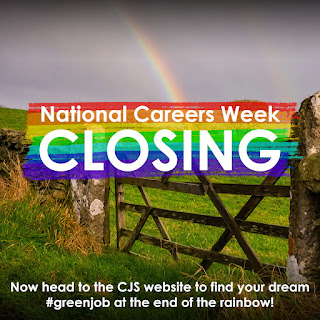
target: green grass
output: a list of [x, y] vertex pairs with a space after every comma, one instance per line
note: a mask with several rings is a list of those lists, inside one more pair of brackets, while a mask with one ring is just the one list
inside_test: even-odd
[[[83, 248], [78, 249], [79, 239], [72, 239], [72, 234], [76, 232], [71, 213], [66, 213], [66, 206], [48, 202], [33, 192], [29, 192], [19, 200], [10, 201], [0, 197], [0, 311], [5, 319], [15, 318], [30, 319], [67, 319], [71, 318], [90, 319], [139, 319], [143, 318], [164, 319], [187, 319], [191, 317], [202, 319], [209, 319], [218, 313], [220, 317], [232, 318], [255, 319], [258, 313], [260, 318], [271, 319], [279, 312], [279, 308], [294, 308], [300, 315], [304, 313], [303, 305], [289, 295], [277, 295], [276, 307], [272, 309], [244, 309], [240, 312], [229, 308], [227, 313], [224, 309], [172, 308], [123, 309], [115, 308], [89, 310], [82, 308], [63, 309], [59, 311], [46, 308], [45, 299], [49, 296], [59, 299], [85, 299], [106, 297], [112, 301], [126, 297], [135, 296], [141, 299], [172, 299], [177, 295], [179, 300], [188, 298], [191, 294], [155, 293], [147, 296], [142, 292], [125, 294], [118, 292], [100, 294], [92, 292], [86, 293], [24, 293], [10, 292], [10, 282], [31, 283], [63, 283], [80, 282], [92, 285], [96, 280], [116, 285], [121, 281], [137, 281], [141, 284], [146, 283], [174, 283], [178, 281], [193, 284], [197, 281], [208, 283], [215, 281], [226, 283], [231, 281], [245, 283], [256, 283], [261, 281], [254, 274], [233, 266], [226, 266], [214, 263], [206, 274], [201, 273], [195, 274], [201, 261], [195, 258], [181, 255], [181, 262], [175, 263], [169, 253], [165, 250], [136, 242], [133, 251], [150, 257], [146, 260], [120, 252], [116, 250], [115, 213], [115, 202], [112, 194], [114, 187], [112, 179], [111, 194], [111, 247], [101, 249], [102, 253], [94, 250], [89, 238], [83, 238]], [[222, 229], [188, 223], [181, 223], [163, 219], [172, 240], [191, 245], [209, 249], [222, 232]], [[152, 190], [147, 189], [152, 202], [156, 206], [198, 213], [217, 215], [216, 211], [207, 197]], [[245, 234], [263, 262], [286, 264], [287, 241], [270, 237]], [[252, 216], [252, 220], [286, 225], [288, 223], [289, 203], [287, 199], [269, 199], [264, 200]], [[248, 197], [222, 197], [233, 216], [240, 208]], [[125, 193], [126, 201], [143, 204], [136, 188], [126, 186]], [[234, 240], [222, 252], [243, 257], [243, 253]], [[151, 218], [142, 232], [158, 236], [158, 232]], [[127, 226], [132, 228], [139, 218], [137, 214], [127, 213]], [[201, 294], [209, 299], [223, 299], [227, 294]], [[250, 294], [251, 298], [265, 299], [268, 295], [264, 293]], [[252, 182], [258, 182], [259, 178], [254, 178]], [[283, 184], [287, 178], [282, 178]], [[192, 296], [198, 295], [193, 291]]]
[[[191, 294], [155, 293], [147, 296], [143, 292], [123, 294], [116, 290], [112, 293], [99, 294], [94, 292], [82, 293], [24, 293], [10, 292], [10, 282], [31, 283], [64, 283], [79, 282], [91, 284], [97, 281], [117, 285], [120, 281], [146, 283], [174, 283], [178, 281], [193, 284], [197, 281], [208, 283], [215, 281], [222, 283], [260, 283], [258, 277], [235, 266], [226, 266], [214, 263], [205, 274], [197, 271], [202, 260], [181, 255], [181, 262], [175, 263], [167, 251], [138, 242], [134, 243], [133, 251], [149, 258], [145, 260], [116, 250], [114, 181], [111, 180], [110, 208], [111, 212], [111, 246], [101, 248], [85, 232], [78, 228], [73, 219], [69, 204], [60, 205], [46, 200], [34, 192], [26, 192], [16, 200], [13, 192], [5, 193], [6, 188], [0, 189], [0, 318], [7, 319], [165, 319], [212, 319], [217, 318], [240, 319], [298, 319], [312, 317], [320, 309], [319, 301], [316, 296], [306, 295], [275, 294], [275, 308], [259, 309], [179, 308], [175, 309], [163, 308], [130, 309], [113, 308], [88, 310], [84, 308], [65, 308], [59, 311], [46, 308], [45, 301], [49, 295], [57, 299], [85, 299], [106, 297], [112, 301], [126, 297], [135, 296], [141, 299], [173, 299], [176, 295], [180, 301], [187, 298]], [[196, 196], [146, 188], [152, 204], [158, 207], [217, 216], [217, 211], [206, 196]], [[172, 239], [183, 244], [209, 249], [224, 231], [219, 228], [163, 219], [165, 225]], [[287, 240], [252, 234], [244, 234], [263, 262], [285, 265], [287, 256]], [[289, 208], [289, 199], [273, 198], [265, 198], [248, 220], [281, 225], [288, 225]], [[14, 121], [15, 115], [19, 115], [25, 119], [25, 111], [19, 110], [1, 109], [0, 127], [9, 127], [22, 130], [24, 121]], [[247, 196], [220, 195], [232, 215], [236, 214], [247, 200]], [[125, 186], [125, 198], [127, 202], [144, 204], [137, 187]], [[224, 182], [261, 183], [261, 178], [212, 177], [215, 182]], [[222, 252], [243, 257], [244, 253], [233, 238]], [[159, 232], [150, 218], [143, 229], [144, 233], [159, 237]], [[138, 214], [128, 212], [126, 216], [126, 226], [132, 229], [140, 218]], [[220, 299], [231, 298], [234, 294], [201, 294], [209, 299]], [[250, 293], [247, 297], [262, 299], [269, 298], [271, 294], [261, 293]], [[171, 179], [186, 181], [196, 181], [196, 177], [180, 177]], [[23, 185], [18, 181], [10, 186], [11, 190], [18, 190]], [[289, 178], [282, 177], [278, 184], [289, 185]], [[281, 282], [286, 279], [276, 279]], [[194, 290], [191, 295], [196, 296]]]
[[14, 130], [25, 131], [26, 127], [27, 111], [25, 110], [0, 107], [0, 129], [5, 128], [16, 129]]

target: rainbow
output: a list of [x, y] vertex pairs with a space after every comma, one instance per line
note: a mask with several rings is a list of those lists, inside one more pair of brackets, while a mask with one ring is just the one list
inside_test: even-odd
[[[185, 175], [193, 173], [184, 170], [184, 132], [189, 129], [192, 133], [192, 138], [189, 142], [192, 152], [192, 170], [199, 170], [199, 144], [200, 130], [206, 130], [212, 137], [220, 150], [224, 150], [225, 130], [232, 130], [232, 149], [233, 167], [231, 172], [223, 169], [212, 152], [208, 152], [209, 166], [205, 174], [234, 176], [241, 175], [267, 175], [268, 171], [258, 172], [250, 170], [243, 164], [238, 152], [241, 140], [252, 130], [261, 129], [271, 131], [278, 138], [273, 142], [268, 142], [263, 138], [257, 138], [250, 143], [248, 150], [249, 157], [256, 162], [264, 163], [265, 159], [260, 159], [260, 150], [281, 150], [281, 156], [279, 166], [285, 169], [289, 159], [295, 156], [297, 144], [295, 141], [290, 141], [291, 116], [295, 111], [296, 104], [284, 103], [278, 104], [274, 108], [279, 110], [278, 115], [280, 122], [242, 122], [239, 118], [236, 122], [230, 121], [226, 123], [220, 105], [226, 105], [254, 112], [268, 109], [271, 103], [261, 102], [237, 102], [229, 103], [205, 102], [201, 103], [153, 102], [95, 102], [93, 103], [81, 103], [83, 113], [103, 110], [107, 113], [117, 110], [124, 114], [123, 106], [126, 106], [126, 119], [113, 122], [109, 119], [101, 120], [96, 119], [88, 123], [83, 120], [76, 123], [71, 121], [62, 122], [55, 117], [52, 121], [48, 119], [43, 123], [41, 119], [41, 107], [49, 109], [52, 104], [48, 103], [43, 104], [37, 103], [29, 105], [27, 138], [33, 141], [29, 151], [24, 169], [24, 175], [33, 180], [58, 179], [95, 179], [119, 176], [127, 176], [131, 174], [137, 177], [152, 176], [158, 176], [164, 173], [153, 167], [153, 162], [159, 158], [164, 164], [168, 160], [167, 156], [158, 149], [154, 141], [155, 136], [160, 129], [167, 129], [174, 133], [175, 137], [172, 141], [165, 141], [166, 145], [176, 154], [178, 162], [175, 168], [175, 174]], [[130, 129], [141, 134], [147, 145], [148, 157], [144, 165], [132, 173], [119, 171], [111, 162], [107, 153], [109, 142], [113, 135], [125, 129]], [[75, 134], [77, 139], [73, 143], [65, 138], [54, 139], [50, 144], [48, 151], [49, 156], [55, 163], [65, 163], [72, 159], [76, 159], [78, 166], [69, 171], [57, 172], [50, 169], [44, 164], [40, 155], [40, 148], [43, 138], [57, 128], [67, 130]], [[129, 163], [139, 158], [141, 150], [139, 145], [129, 137], [117, 143], [117, 156], [124, 163]], [[92, 130], [93, 161], [103, 163], [104, 171], [89, 171], [84, 168], [85, 148], [84, 130]], [[182, 122], [177, 122], [171, 118], [166, 122], [153, 122], [152, 113], [160, 110], [174, 112], [178, 112], [183, 115]], [[214, 113], [214, 120], [206, 115], [202, 120], [191, 121], [185, 116], [191, 111], [197, 114], [201, 111]], [[143, 111], [140, 116], [150, 118], [145, 122], [136, 121], [135, 110], [141, 106], [148, 105], [149, 111]], [[55, 113], [68, 111], [75, 104], [65, 103], [56, 103], [54, 109]]]
[[184, 102], [184, 97], [182, 92], [178, 86], [170, 69], [161, 56], [154, 43], [150, 39], [147, 35], [142, 29], [140, 25], [128, 13], [124, 8], [118, 5], [114, 7], [122, 21], [126, 26], [135, 41], [138, 45], [144, 55], [157, 76], [166, 92], [168, 99], [173, 102]]

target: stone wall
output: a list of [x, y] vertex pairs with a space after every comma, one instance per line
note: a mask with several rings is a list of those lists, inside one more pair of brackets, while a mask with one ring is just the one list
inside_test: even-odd
[[2, 129], [0, 132], [0, 175], [5, 175], [7, 171], [5, 164], [8, 166], [19, 159], [20, 163], [23, 163], [28, 152], [30, 143], [25, 139], [25, 133], [16, 130], [6, 129]]
[[[25, 139], [25, 133], [16, 130], [8, 129], [0, 129], [0, 175], [8, 177], [7, 172], [10, 167], [11, 166], [19, 161], [21, 165], [25, 162], [27, 153], [28, 153], [31, 142]], [[69, 189], [70, 181], [62, 180], [55, 181], [32, 181], [31, 183], [33, 187], [42, 192], [46, 192], [50, 194], [53, 198], [63, 200], [67, 198], [70, 193]]]

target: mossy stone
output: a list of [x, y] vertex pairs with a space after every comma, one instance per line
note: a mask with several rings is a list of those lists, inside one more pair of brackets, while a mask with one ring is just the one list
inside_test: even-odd
[[300, 163], [299, 164], [299, 172], [301, 181], [306, 188], [314, 193], [320, 193], [320, 153], [315, 153], [308, 156], [304, 157]]

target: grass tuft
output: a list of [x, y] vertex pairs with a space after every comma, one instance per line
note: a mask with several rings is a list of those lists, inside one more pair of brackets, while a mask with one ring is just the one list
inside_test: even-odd
[[49, 240], [48, 245], [54, 244], [60, 249], [64, 249], [71, 252], [87, 255], [92, 253], [99, 254], [103, 253], [103, 247], [87, 229], [77, 223], [70, 204], [60, 203], [45, 193], [36, 191], [32, 187], [30, 182], [24, 176], [19, 161], [15, 163], [7, 164], [7, 177], [0, 177], [0, 205], [5, 213], [7, 226], [17, 222], [25, 222], [22, 226], [26, 232], [31, 230], [42, 233], [46, 232]]
[[20, 162], [18, 157], [16, 162], [12, 161], [9, 163], [2, 163], [2, 169], [5, 173], [5, 176], [0, 177], [0, 193], [1, 195], [0, 200], [0, 204], [4, 204], [13, 201], [17, 201], [21, 200], [29, 193], [30, 189], [30, 185], [28, 181], [24, 178]]

